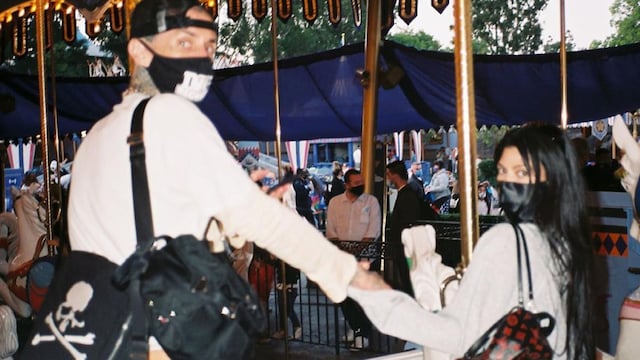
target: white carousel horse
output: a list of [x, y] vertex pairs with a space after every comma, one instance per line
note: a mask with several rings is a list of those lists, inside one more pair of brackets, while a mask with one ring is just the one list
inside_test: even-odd
[[47, 248], [42, 243], [46, 230], [38, 215], [38, 202], [32, 193], [32, 189], [18, 190], [12, 190], [15, 196], [14, 207], [17, 216], [10, 213], [0, 213], [0, 230], [4, 231], [7, 246], [0, 253], [0, 271], [4, 278], [0, 280], [0, 298], [16, 312], [19, 316], [26, 317], [30, 316], [32, 311], [27, 299], [26, 283], [29, 269], [34, 260], [47, 254]]
[[[458, 288], [458, 282], [452, 283], [444, 289], [443, 285], [453, 279], [459, 280], [454, 269], [443, 264], [441, 256], [436, 251], [436, 232], [432, 225], [419, 225], [403, 230], [401, 235], [405, 256], [411, 260], [410, 270], [410, 277], [416, 300], [422, 308], [431, 311], [437, 311], [442, 310], [446, 303], [452, 300]], [[434, 360], [449, 359], [450, 355], [428, 348], [423, 348], [423, 359]]]
[[[625, 298], [620, 313], [620, 332], [617, 344], [615, 359], [618, 360], [637, 359], [640, 353], [640, 314], [640, 287]], [[620, 162], [625, 171], [625, 174], [621, 181], [624, 188], [631, 196], [634, 204], [635, 203], [636, 191], [640, 174], [640, 147], [630, 133], [622, 118], [619, 115], [615, 120], [612, 132], [617, 145], [624, 151], [624, 155], [621, 159]], [[630, 234], [636, 241], [640, 241], [640, 228], [637, 216], [640, 214], [636, 213], [636, 217], [633, 222], [630, 230]], [[604, 353], [603, 358], [612, 358]]]

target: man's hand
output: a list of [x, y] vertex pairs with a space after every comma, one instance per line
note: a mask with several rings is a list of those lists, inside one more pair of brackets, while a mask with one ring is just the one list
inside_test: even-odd
[[378, 273], [369, 271], [370, 262], [366, 261], [360, 261], [356, 273], [350, 283], [350, 285], [363, 290], [379, 290], [392, 289], [389, 285], [385, 283]]
[[271, 171], [264, 169], [258, 169], [251, 171], [250, 176], [251, 180], [255, 182], [262, 181], [266, 178], [275, 178], [275, 173], [274, 175]]
[[[275, 179], [275, 174], [269, 170], [263, 169], [258, 169], [250, 172], [250, 178], [255, 182], [259, 182], [257, 181], [263, 182], [265, 178]], [[283, 195], [288, 190], [287, 186], [277, 186], [272, 189], [268, 186], [263, 185], [261, 190], [266, 193], [270, 196], [279, 200], [282, 200]]]

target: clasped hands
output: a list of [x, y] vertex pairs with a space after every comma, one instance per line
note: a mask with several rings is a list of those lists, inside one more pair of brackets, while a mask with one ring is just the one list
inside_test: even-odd
[[356, 288], [363, 290], [381, 290], [392, 289], [382, 278], [378, 273], [369, 270], [371, 264], [367, 261], [360, 261], [357, 268], [356, 273], [352, 279], [350, 285]]

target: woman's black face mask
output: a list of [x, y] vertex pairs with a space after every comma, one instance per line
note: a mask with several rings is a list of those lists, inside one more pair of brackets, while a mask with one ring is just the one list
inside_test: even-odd
[[[513, 223], [528, 222], [534, 222], [537, 208], [542, 202], [545, 193], [546, 183], [533, 183], [525, 184], [510, 182], [502, 182], [498, 184], [500, 205], [509, 222]], [[541, 190], [536, 192], [536, 188]]]

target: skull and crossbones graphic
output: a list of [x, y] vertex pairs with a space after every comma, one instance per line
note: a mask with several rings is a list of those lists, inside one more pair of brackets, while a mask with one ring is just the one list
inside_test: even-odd
[[74, 335], [66, 334], [67, 330], [77, 328], [81, 329], [85, 327], [85, 322], [78, 319], [78, 315], [80, 315], [84, 312], [92, 298], [93, 294], [93, 288], [87, 282], [81, 281], [74, 284], [67, 293], [65, 301], [59, 305], [55, 314], [55, 322], [53, 313], [49, 313], [44, 320], [51, 331], [51, 335], [46, 335], [37, 333], [30, 343], [35, 346], [42, 342], [58, 341], [71, 354], [75, 360], [82, 360], [86, 359], [86, 354], [82, 353], [75, 348], [73, 344], [88, 345], [93, 345], [95, 337], [94, 333], [89, 332], [85, 335]]

